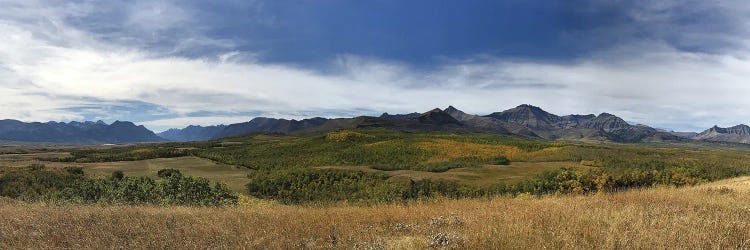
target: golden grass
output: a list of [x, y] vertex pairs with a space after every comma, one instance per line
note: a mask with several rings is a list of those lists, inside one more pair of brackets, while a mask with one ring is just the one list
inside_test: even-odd
[[368, 207], [341, 205], [322, 207], [289, 206], [243, 198], [240, 206], [225, 208], [85, 206], [31, 204], [0, 200], [0, 249], [31, 248], [136, 248], [201, 249], [208, 248], [297, 249], [309, 248], [422, 249], [432, 246], [459, 249], [544, 249], [729, 249], [750, 247], [750, 178], [745, 177], [689, 188], [660, 188], [584, 196], [566, 196], [538, 198], [499, 198], [487, 200], [443, 200], [401, 205], [383, 205]]
[[326, 139], [329, 140], [339, 142], [349, 141], [358, 139], [362, 139], [375, 138], [374, 136], [356, 132], [352, 131], [342, 130], [344, 131], [338, 131], [330, 132], [326, 134]]
[[560, 161], [566, 159], [570, 159], [571, 154], [570, 149], [575, 148], [570, 146], [560, 146], [550, 147], [535, 151], [528, 152], [514, 146], [487, 144], [469, 142], [465, 142], [443, 139], [438, 139], [434, 140], [421, 142], [417, 145], [420, 149], [435, 153], [427, 162], [446, 162], [454, 159], [467, 158], [483, 158], [488, 159], [503, 156], [512, 161], [537, 161], [541, 162], [548, 161]]
[[475, 157], [480, 158], [491, 158], [500, 156], [504, 156], [512, 160], [513, 156], [519, 154], [523, 151], [516, 147], [503, 145], [494, 145], [466, 142], [461, 142], [443, 139], [435, 139], [437, 140], [422, 142], [417, 145], [421, 149], [436, 153], [427, 162], [443, 162], [459, 158]]

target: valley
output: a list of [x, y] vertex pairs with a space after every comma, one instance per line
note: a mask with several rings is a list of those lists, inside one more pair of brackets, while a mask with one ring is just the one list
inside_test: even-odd
[[116, 170], [128, 177], [156, 177], [159, 170], [174, 169], [186, 175], [204, 178], [208, 181], [226, 184], [233, 192], [293, 204], [316, 203], [327, 204], [345, 201], [366, 204], [444, 196], [462, 198], [530, 193], [536, 195], [577, 193], [581, 194], [665, 185], [681, 186], [690, 185], [750, 174], [750, 156], [744, 147], [708, 147], [704, 144], [684, 143], [662, 143], [638, 144], [569, 142], [550, 141], [519, 136], [480, 132], [450, 132], [442, 131], [408, 132], [384, 128], [360, 128], [323, 133], [253, 134], [203, 142], [179, 142], [118, 146], [26, 148], [22, 146], [6, 148], [7, 153], [0, 156], [0, 172], [25, 171], [31, 166], [43, 166], [54, 172], [80, 167], [87, 178], [109, 178]]

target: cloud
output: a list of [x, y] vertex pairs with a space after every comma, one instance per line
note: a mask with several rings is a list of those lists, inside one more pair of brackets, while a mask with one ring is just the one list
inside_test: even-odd
[[[734, 46], [719, 50], [701, 51], [684, 50], [666, 38], [637, 39], [566, 62], [537, 60], [513, 59], [484, 55], [448, 60], [433, 67], [417, 67], [406, 62], [349, 54], [336, 56], [331, 62], [329, 72], [285, 64], [272, 64], [253, 59], [256, 52], [245, 51], [197, 32], [184, 35], [198, 41], [219, 42], [208, 47], [225, 48], [209, 57], [181, 56], [173, 51], [189, 51], [202, 45], [173, 43], [165, 49], [146, 50], [139, 42], [132, 46], [117, 39], [130, 37], [144, 41], [162, 36], [193, 22], [188, 19], [193, 10], [180, 9], [169, 2], [142, 3], [126, 9], [114, 23], [133, 23], [133, 30], [103, 35], [96, 31], [107, 25], [83, 27], [71, 24], [89, 17], [97, 6], [69, 5], [44, 8], [20, 1], [8, 4], [5, 11], [0, 11], [0, 64], [0, 117], [33, 121], [89, 119], [134, 120], [158, 130], [192, 124], [207, 125], [245, 121], [256, 115], [297, 119], [315, 116], [337, 117], [420, 111], [452, 105], [471, 113], [487, 114], [528, 102], [558, 114], [611, 112], [631, 121], [672, 129], [699, 130], [715, 124], [728, 125], [750, 122], [749, 100], [750, 54], [737, 47], [747, 43], [745, 33], [716, 35]], [[675, 21], [685, 15], [680, 4], [669, 2], [646, 10], [634, 9], [631, 19], [644, 23], [678, 23], [676, 31], [691, 30], [692, 24]], [[720, 20], [740, 27], [749, 23], [742, 16], [748, 8], [721, 8], [732, 12]], [[699, 32], [689, 32], [679, 41], [695, 36]], [[669, 28], [658, 24], [654, 32]]]

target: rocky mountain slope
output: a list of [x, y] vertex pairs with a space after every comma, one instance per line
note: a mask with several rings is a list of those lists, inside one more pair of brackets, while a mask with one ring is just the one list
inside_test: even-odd
[[586, 115], [574, 115], [558, 116], [545, 111], [538, 107], [526, 104], [514, 108], [500, 112], [493, 113], [484, 117], [490, 117], [508, 123], [519, 125], [527, 128], [540, 137], [551, 140], [560, 139], [589, 139], [600, 140], [604, 139], [617, 142], [638, 142], [672, 140], [678, 140], [678, 137], [665, 132], [661, 132], [651, 127], [640, 125], [632, 125], [617, 116], [607, 113], [603, 113], [597, 116], [592, 114]]
[[717, 142], [745, 143], [750, 143], [750, 126], [742, 124], [727, 128], [723, 128], [716, 126], [713, 127], [696, 135], [693, 139], [706, 141]]

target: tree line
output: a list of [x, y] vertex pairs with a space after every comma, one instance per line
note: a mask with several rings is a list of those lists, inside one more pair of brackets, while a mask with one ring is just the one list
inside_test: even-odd
[[104, 204], [153, 205], [218, 206], [236, 204], [238, 197], [230, 191], [226, 185], [217, 182], [213, 185], [205, 178], [185, 176], [176, 170], [160, 170], [158, 178], [125, 176], [121, 171], [115, 171], [110, 178], [91, 178], [86, 176], [81, 168], [75, 167], [69, 167], [62, 170], [48, 169], [41, 165], [35, 165], [26, 168], [7, 172], [0, 176], [0, 196], [29, 201], [65, 202], [87, 204], [95, 203]]

